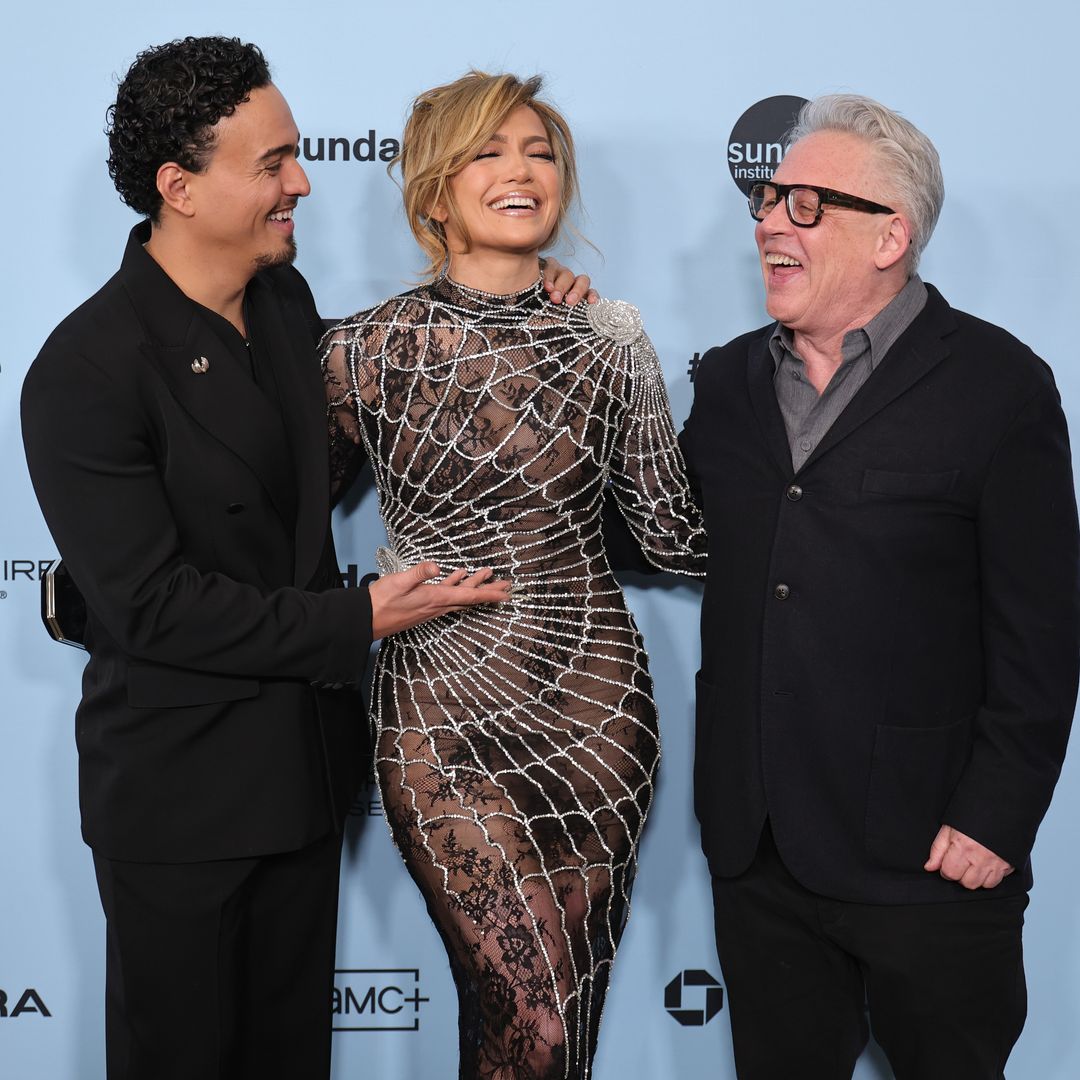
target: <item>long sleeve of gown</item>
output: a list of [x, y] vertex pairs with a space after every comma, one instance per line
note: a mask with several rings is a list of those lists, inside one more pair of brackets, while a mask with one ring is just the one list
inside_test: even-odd
[[[690, 489], [685, 462], [676, 435], [660, 362], [648, 336], [641, 329], [636, 308], [622, 302], [608, 301], [615, 309], [608, 317], [624, 328], [617, 332], [625, 343], [626, 365], [625, 397], [627, 405], [617, 437], [611, 464], [611, 491], [621, 514], [649, 563], [657, 568], [694, 576], [705, 575], [707, 540], [701, 516]], [[606, 313], [600, 312], [594, 322], [601, 321]]]
[[331, 329], [324, 337], [320, 347], [322, 370], [326, 390], [331, 496], [332, 506], [337, 504], [360, 473], [367, 458], [360, 438], [356, 395], [357, 359], [359, 344], [355, 337], [351, 339], [336, 329]]

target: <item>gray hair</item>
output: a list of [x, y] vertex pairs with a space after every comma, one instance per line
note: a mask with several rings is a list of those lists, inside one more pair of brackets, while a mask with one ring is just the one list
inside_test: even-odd
[[944, 185], [938, 153], [929, 138], [902, 116], [868, 97], [852, 94], [830, 94], [815, 98], [803, 106], [787, 139], [787, 147], [815, 132], [836, 131], [851, 134], [864, 140], [872, 146], [883, 168], [889, 199], [905, 211], [910, 220], [911, 241], [906, 263], [909, 275], [914, 274], [921, 255], [936, 225], [944, 199]]

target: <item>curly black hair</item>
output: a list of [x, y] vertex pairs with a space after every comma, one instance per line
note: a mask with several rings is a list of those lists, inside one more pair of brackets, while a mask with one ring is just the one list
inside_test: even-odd
[[156, 187], [157, 169], [170, 160], [193, 172], [203, 171], [214, 145], [213, 125], [248, 100], [251, 91], [270, 83], [270, 69], [259, 47], [232, 37], [188, 37], [142, 51], [119, 84], [116, 102], [107, 110], [108, 170], [118, 192], [127, 206], [157, 222], [163, 201]]

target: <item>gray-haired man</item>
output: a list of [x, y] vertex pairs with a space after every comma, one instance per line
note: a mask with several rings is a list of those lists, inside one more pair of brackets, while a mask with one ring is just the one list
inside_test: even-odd
[[901, 1080], [998, 1078], [1026, 1017], [1021, 931], [1031, 875], [1028, 857], [1060, 769], [1075, 703], [1080, 632], [1076, 511], [1065, 422], [1049, 367], [1007, 332], [953, 309], [914, 273], [944, 198], [937, 154], [929, 140], [902, 117], [864, 97], [830, 96], [809, 103], [773, 182], [754, 185], [749, 194], [771, 324], [704, 355], [682, 443], [700, 495], [710, 539], [697, 703], [696, 806], [714, 884], [718, 949], [728, 989], [737, 1068], [742, 1079], [848, 1078], [868, 1037], [867, 1018]]

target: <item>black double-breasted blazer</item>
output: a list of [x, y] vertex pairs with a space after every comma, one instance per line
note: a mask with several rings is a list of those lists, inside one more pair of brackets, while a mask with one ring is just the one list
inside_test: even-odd
[[[1065, 420], [1049, 368], [1005, 331], [951, 308], [932, 287], [927, 304], [836, 421], [801, 469], [795, 472], [774, 388], [769, 326], [705, 353], [698, 368], [693, 408], [680, 439], [707, 522], [709, 557], [701, 623], [702, 657], [697, 689], [695, 803], [710, 868], [720, 876], [735, 876], [749, 865], [767, 814], [785, 864], [804, 885], [828, 896], [870, 902], [909, 903], [998, 895], [1030, 886], [1029, 853], [1059, 774], [1076, 699], [1080, 622], [1076, 509]], [[943, 822], [973, 837], [1017, 867], [997, 890], [972, 893], [921, 868]]]
[[83, 837], [102, 856], [137, 861], [189, 861], [290, 851], [329, 832], [342, 821], [365, 766], [366, 724], [356, 691], [371, 642], [371, 611], [366, 589], [342, 589], [329, 527], [328, 451], [324, 393], [314, 346], [322, 329], [307, 284], [290, 266], [260, 272], [248, 285], [245, 310], [258, 335], [258, 384], [242, 366], [202, 310], [181, 292], [142, 247], [150, 232], [145, 224], [132, 231], [119, 273], [53, 331], [27, 375], [22, 396], [23, 434], [32, 481], [57, 547], [88, 604], [87, 661], [77, 721]]

